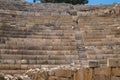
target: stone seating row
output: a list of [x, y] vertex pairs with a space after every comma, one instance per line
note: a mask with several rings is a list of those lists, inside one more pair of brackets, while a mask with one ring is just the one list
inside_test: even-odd
[[21, 54], [0, 54], [0, 58], [3, 59], [17, 59], [17, 60], [21, 59], [25, 59], [28, 60], [26, 59], [30, 60], [28, 59], [32, 60], [36, 59], [41, 60], [63, 60], [68, 58], [72, 59], [77, 60], [79, 56], [77, 54], [75, 55], [74, 55], [70, 54], [72, 55], [67, 54], [59, 55], [61, 54], [56, 55], [52, 54], [46, 55], [40, 55], [42, 54], [36, 55], [26, 55], [23, 53]]
[[9, 67], [9, 64], [22, 64], [20, 65], [25, 64], [29, 64], [27, 65], [31, 64], [36, 65], [34, 64], [47, 65], [45, 64], [50, 65], [56, 65], [63, 64], [61, 65], [68, 64], [72, 64], [74, 61], [74, 64], [79, 64], [80, 60], [74, 60], [67, 58], [64, 60], [41, 60], [35, 59], [33, 60], [29, 59], [31, 60], [27, 59], [29, 60], [23, 59], [24, 60], [20, 59], [21, 60], [13, 59], [0, 59], [1, 64], [8, 64]]
[[3, 54], [16, 54], [20, 55], [18, 54], [31, 55], [65, 55], [63, 54], [68, 55], [75, 55], [79, 52], [76, 50], [28, 50], [22, 49], [24, 50], [14, 49], [0, 49], [0, 53]]

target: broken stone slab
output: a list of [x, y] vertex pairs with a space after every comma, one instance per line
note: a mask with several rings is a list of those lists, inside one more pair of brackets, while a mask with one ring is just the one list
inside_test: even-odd
[[120, 58], [111, 58], [107, 59], [107, 66], [110, 67], [120, 67]]

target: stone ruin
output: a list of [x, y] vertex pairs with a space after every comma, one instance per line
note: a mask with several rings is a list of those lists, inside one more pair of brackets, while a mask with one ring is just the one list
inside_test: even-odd
[[20, 1], [16, 0], [0, 0], [0, 80], [120, 80], [120, 4], [100, 5], [74, 5], [62, 3], [61, 4], [41, 3], [43, 4], [33, 3], [28, 3], [21, 0]]

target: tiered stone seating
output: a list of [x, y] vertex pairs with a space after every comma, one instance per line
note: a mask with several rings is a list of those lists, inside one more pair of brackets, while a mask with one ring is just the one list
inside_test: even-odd
[[98, 61], [102, 64], [105, 64], [106, 66], [107, 60], [107, 59], [112, 58], [119, 58], [120, 56], [120, 49], [118, 48], [120, 48], [119, 44], [120, 46], [120, 39], [119, 41], [120, 37], [118, 36], [116, 36], [120, 34], [120, 30], [118, 28], [120, 25], [120, 23], [115, 22], [113, 21], [117, 19], [120, 17], [117, 17], [113, 18], [115, 17], [110, 18], [106, 17], [103, 19], [103, 17], [96, 17], [92, 16], [87, 19], [88, 18], [82, 18], [80, 17], [79, 21], [80, 31], [81, 31], [84, 38], [84, 44], [86, 51], [85, 51], [87, 55], [87, 58], [91, 60], [100, 60]]
[[[1, 72], [14, 73], [18, 73], [19, 70], [21, 73], [31, 68], [39, 68], [42, 66], [47, 66], [52, 65], [50, 66], [63, 65], [81, 65], [82, 67], [81, 63], [87, 60], [99, 60], [99, 64], [107, 65], [107, 59], [110, 58], [119, 58], [120, 56], [120, 35], [120, 30], [119, 15], [110, 15], [110, 17], [106, 16], [101, 16], [97, 15], [93, 12], [92, 7], [96, 8], [94, 9], [98, 9], [97, 7], [93, 6], [89, 9], [90, 6], [85, 7], [81, 5], [82, 8], [79, 9], [77, 6], [60, 4], [58, 5], [54, 4], [52, 9], [46, 7], [52, 4], [49, 4], [44, 7], [40, 5], [34, 4], [24, 3], [24, 9], [19, 10], [19, 6], [11, 10], [6, 10], [0, 9], [0, 70]], [[61, 7], [61, 9], [57, 11], [54, 10], [54, 6]], [[43, 7], [43, 10], [39, 11], [39, 9], [36, 9], [39, 6]], [[34, 5], [36, 8], [27, 8]], [[72, 13], [72, 9], [75, 13], [74, 16]], [[1, 8], [4, 6], [0, 4]], [[87, 13], [88, 14], [83, 14], [83, 13]]]
[[[29, 16], [23, 16], [23, 18], [18, 16], [15, 17], [17, 18], [12, 18], [12, 19], [8, 17], [8, 21], [4, 20], [5, 22], [6, 23], [2, 23], [0, 30], [1, 36], [0, 53], [0, 65], [1, 63], [0, 70], [2, 72], [7, 72], [6, 70], [12, 71], [11, 73], [17, 73], [18, 70], [21, 70], [20, 74], [21, 73], [28, 69], [36, 67], [40, 68], [42, 64], [43, 65], [64, 65], [71, 64], [73, 61], [76, 65], [77, 64], [79, 63], [77, 50], [76, 47], [76, 43], [74, 30], [72, 30], [72, 17], [68, 15], [65, 16], [59, 15], [55, 17], [53, 16], [41, 16], [35, 17], [31, 16], [27, 15]], [[12, 21], [15, 19], [19, 21], [14, 23]], [[7, 17], [5, 16], [1, 18], [3, 19]], [[53, 19], [58, 17], [58, 19]], [[49, 22], [52, 21], [54, 22]]]

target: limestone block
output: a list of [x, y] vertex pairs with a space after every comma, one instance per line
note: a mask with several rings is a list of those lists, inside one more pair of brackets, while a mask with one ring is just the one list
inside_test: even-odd
[[113, 76], [120, 76], [120, 68], [112, 68], [112, 72], [111, 72]]
[[119, 67], [120, 65], [120, 58], [111, 58], [107, 60], [107, 66], [110, 67]]
[[101, 66], [105, 64], [106, 65], [107, 64], [107, 60], [102, 59], [104, 60], [99, 60], [99, 63]]
[[120, 77], [112, 77], [111, 80], [120, 80]]
[[48, 60], [37, 60], [32, 63], [43, 64], [48, 64]]
[[109, 80], [108, 77], [102, 74], [98, 75], [95, 75], [94, 78], [96, 80]]
[[59, 77], [53, 76], [49, 76], [48, 80], [57, 80], [58, 78]]
[[50, 80], [71, 80], [69, 78], [59, 77], [53, 76], [51, 76], [47, 79]]
[[29, 62], [28, 60], [29, 64], [33, 64], [37, 63], [37, 60], [29, 60]]
[[58, 64], [68, 64], [69, 61], [63, 60], [55, 60], [55, 63]]
[[[39, 68], [37, 71], [37, 69], [33, 70], [31, 69], [30, 73], [32, 77], [32, 80], [46, 80], [48, 77], [47, 71], [43, 71], [41, 70], [40, 72]], [[28, 75], [29, 75], [29, 74], [28, 73]]]
[[76, 80], [84, 80], [84, 74], [83, 69], [79, 69], [81, 70], [76, 70], [78, 71], [74, 72], [74, 76], [73, 79]]
[[[27, 68], [30, 69], [38, 68], [36, 66], [31, 64], [32, 65], [29, 64]], [[39, 67], [40, 67], [40, 66], [39, 65]]]
[[48, 60], [48, 62], [47, 60], [48, 64], [55, 64], [56, 61], [54, 60]]
[[0, 65], [0, 70], [2, 70], [7, 69], [5, 70], [9, 69], [9, 64], [5, 64], [7, 65]]
[[2, 60], [2, 63], [11, 64], [15, 64], [15, 60]]
[[19, 69], [21, 68], [21, 65], [14, 64], [16, 65], [12, 64], [14, 65], [8, 65], [10, 70]]
[[72, 71], [71, 70], [59, 69], [55, 71], [55, 76], [62, 77], [67, 77], [65, 78], [70, 77], [71, 77], [72, 73]]
[[83, 73], [84, 71], [83, 76], [84, 74], [84, 79], [82, 80], [93, 80], [93, 76], [91, 75], [93, 75], [93, 71], [95, 71], [91, 68], [83, 68]]
[[95, 78], [97, 78], [94, 80], [98, 80], [96, 79], [101, 80], [110, 80], [111, 72], [111, 68], [107, 67], [98, 67], [100, 68], [96, 68], [94, 69], [94, 73], [93, 73]]
[[86, 67], [98, 67], [99, 65], [98, 61], [96, 60], [88, 60], [90, 61], [86, 61], [82, 62], [83, 66]]
[[39, 75], [39, 74], [35, 74], [32, 76], [32, 80], [46, 80]]
[[68, 78], [60, 77], [56, 80], [71, 80]]
[[1, 73], [0, 74], [0, 80], [6, 80], [4, 78], [5, 74]]
[[27, 64], [28, 62], [28, 61], [24, 59], [22, 60], [16, 60], [16, 63], [19, 64]]
[[[86, 56], [88, 57], [86, 58], [91, 59], [96, 59], [96, 55], [90, 55], [92, 54]], [[91, 51], [87, 52], [88, 53], [90, 53], [94, 51], [89, 52]]]
[[55, 74], [55, 72], [53, 71], [49, 71], [48, 74], [50, 76], [54, 76]]
[[120, 4], [116, 4], [113, 8], [115, 11], [115, 13], [119, 15], [120, 13]]
[[23, 70], [27, 70], [28, 69], [28, 65], [21, 65], [21, 69]]

